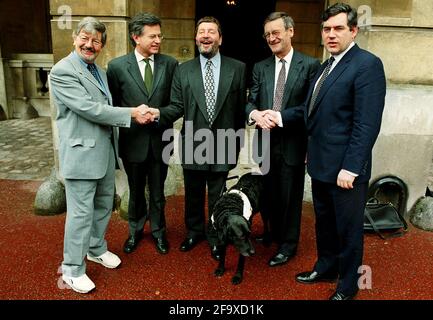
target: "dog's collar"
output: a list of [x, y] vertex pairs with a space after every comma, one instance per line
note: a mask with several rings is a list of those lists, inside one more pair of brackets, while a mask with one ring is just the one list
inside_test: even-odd
[[249, 220], [252, 215], [252, 207], [250, 202], [247, 196], [241, 191], [237, 189], [232, 189], [227, 193], [234, 193], [238, 195], [242, 198], [243, 202], [243, 215], [246, 220], [249, 221]]

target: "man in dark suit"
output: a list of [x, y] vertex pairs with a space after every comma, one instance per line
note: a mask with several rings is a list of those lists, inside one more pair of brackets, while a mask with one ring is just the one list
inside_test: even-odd
[[330, 298], [332, 300], [346, 300], [354, 298], [358, 291], [358, 269], [362, 265], [363, 247], [363, 220], [369, 180], [371, 175], [372, 149], [379, 133], [384, 105], [386, 90], [386, 81], [382, 62], [379, 58], [357, 46], [354, 41], [358, 31], [356, 11], [347, 4], [337, 3], [327, 8], [322, 17], [322, 37], [326, 50], [332, 55], [322, 66], [311, 87], [304, 108], [295, 108], [281, 112], [284, 126], [289, 125], [293, 119], [297, 119], [300, 115], [306, 117], [308, 134], [307, 168], [312, 180], [312, 189], [314, 206], [316, 217], [316, 238], [318, 259], [312, 271], [299, 273], [296, 277], [297, 282], [309, 284], [324, 281], [338, 281], [336, 290]]
[[[307, 141], [304, 119], [299, 119], [289, 126], [272, 128], [270, 135], [270, 144], [265, 151], [270, 153], [268, 157], [263, 157], [270, 160], [269, 172], [265, 176], [265, 188], [263, 205], [261, 214], [264, 219], [265, 229], [263, 241], [267, 241], [266, 237], [270, 237], [266, 233], [268, 218], [270, 222], [272, 237], [278, 244], [278, 251], [269, 261], [269, 266], [277, 266], [285, 263], [296, 254], [300, 231], [301, 217], [305, 170], [305, 157]], [[272, 56], [256, 64], [253, 69], [252, 83], [246, 111], [250, 123], [255, 123], [258, 128], [268, 130], [270, 124], [265, 111], [271, 109], [279, 111], [290, 107], [299, 105], [305, 100], [310, 83], [320, 65], [318, 60], [294, 50], [291, 44], [291, 40], [294, 34], [294, 20], [284, 12], [273, 12], [264, 21], [264, 37], [273, 53]], [[254, 137], [261, 144], [260, 133]]]
[[[166, 224], [164, 210], [165, 205], [164, 184], [167, 173], [167, 166], [162, 159], [162, 151], [165, 145], [162, 140], [162, 134], [165, 128], [172, 127], [172, 123], [167, 121], [166, 126], [157, 126], [150, 124], [143, 126], [132, 124], [130, 128], [121, 128], [119, 140], [120, 148], [120, 156], [123, 160], [128, 178], [129, 190], [128, 218], [129, 226], [129, 236], [124, 245], [124, 252], [129, 253], [133, 252], [142, 238], [144, 226], [148, 215], [145, 194], [146, 178], [149, 184], [149, 211], [151, 231], [154, 239], [157, 251], [162, 254], [168, 253], [169, 244], [166, 238]], [[147, 13], [139, 13], [129, 21], [129, 32], [131, 42], [135, 48], [134, 52], [112, 60], [109, 64], [107, 72], [109, 86], [113, 96], [114, 104], [126, 107], [142, 103], [157, 108], [162, 108], [169, 104], [171, 81], [178, 62], [173, 58], [159, 53], [161, 41], [163, 37], [161, 33], [161, 21], [157, 16]]]
[[[199, 243], [205, 237], [205, 205], [206, 185], [208, 194], [208, 229], [207, 236], [211, 249], [212, 257], [217, 260], [220, 258], [220, 250], [217, 246], [217, 240], [215, 232], [210, 221], [211, 211], [225, 185], [228, 172], [236, 166], [240, 145], [239, 141], [233, 139], [237, 130], [243, 128], [245, 124], [244, 111], [246, 100], [245, 63], [224, 56], [219, 53], [219, 48], [222, 42], [222, 35], [219, 21], [213, 17], [204, 17], [197, 22], [196, 29], [196, 43], [200, 56], [179, 66], [175, 73], [172, 86], [170, 105], [159, 110], [151, 110], [155, 117], [159, 118], [160, 126], [169, 123], [183, 115], [184, 121], [181, 133], [181, 155], [184, 178], [185, 194], [185, 220], [187, 231], [187, 235], [180, 247], [180, 251], [189, 251]], [[216, 139], [222, 133], [227, 133], [227, 139]]]

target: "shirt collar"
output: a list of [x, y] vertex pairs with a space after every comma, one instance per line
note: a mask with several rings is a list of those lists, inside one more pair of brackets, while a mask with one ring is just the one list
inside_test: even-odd
[[337, 55], [333, 55], [333, 56], [335, 60], [333, 64], [334, 65], [336, 65], [344, 56], [355, 44], [356, 43], [352, 41], [351, 43], [346, 50], [341, 53]]
[[[144, 56], [139, 53], [137, 49], [135, 49], [134, 52], [137, 62], [141, 62], [143, 59], [147, 59]], [[154, 61], [154, 54], [152, 54], [152, 55], [147, 58], [151, 61]]]
[[[284, 59], [286, 63], [290, 63], [292, 59], [294, 51], [293, 47], [292, 46], [288, 54], [284, 57], [282, 59]], [[275, 60], [277, 65], [278, 63], [281, 59], [281, 58], [280, 58], [275, 55]]]
[[210, 59], [207, 59], [207, 58], [200, 54], [200, 62], [203, 68], [205, 67], [207, 61], [209, 60], [212, 62], [212, 66], [215, 68], [218, 68], [220, 64], [221, 60], [221, 56], [219, 52], [217, 52], [217, 54]]

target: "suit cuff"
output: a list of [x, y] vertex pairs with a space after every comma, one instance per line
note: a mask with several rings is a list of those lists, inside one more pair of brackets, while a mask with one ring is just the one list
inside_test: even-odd
[[342, 168], [343, 171], [354, 177], [358, 177], [359, 175], [350, 171], [343, 169]]

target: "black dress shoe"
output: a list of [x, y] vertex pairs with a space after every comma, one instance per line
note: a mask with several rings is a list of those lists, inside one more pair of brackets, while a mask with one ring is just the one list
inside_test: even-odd
[[167, 240], [163, 235], [162, 237], [156, 238], [154, 238], [155, 244], [157, 251], [161, 254], [167, 254], [169, 250], [169, 244]]
[[331, 300], [353, 300], [356, 295], [356, 293], [352, 295], [347, 295], [337, 291], [328, 299]]
[[218, 246], [214, 245], [215, 246], [211, 246], [211, 255], [214, 260], [219, 261], [220, 261], [221, 257], [221, 250]]
[[288, 262], [293, 256], [280, 253], [277, 254], [269, 260], [268, 265], [271, 267], [282, 265]]
[[302, 283], [307, 284], [311, 284], [321, 282], [335, 282], [337, 279], [337, 274], [335, 273], [328, 273], [320, 274], [315, 271], [310, 271], [312, 272], [303, 272], [296, 275], [296, 281]]
[[180, 247], [180, 251], [185, 252], [192, 250], [197, 244], [203, 240], [202, 238], [187, 238], [181, 243]]
[[143, 233], [141, 232], [139, 232], [132, 236], [131, 234], [125, 242], [123, 247], [123, 251], [126, 253], [132, 253], [136, 248], [138, 244], [143, 237]]

